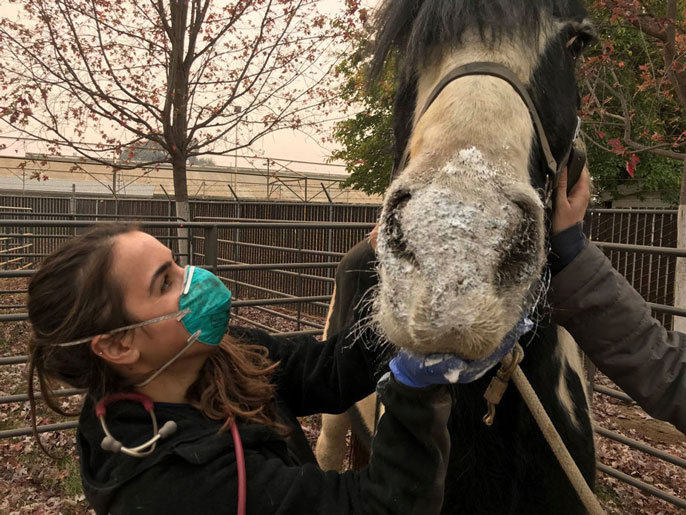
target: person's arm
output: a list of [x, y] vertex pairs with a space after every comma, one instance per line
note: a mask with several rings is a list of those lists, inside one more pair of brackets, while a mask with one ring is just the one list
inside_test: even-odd
[[[379, 387], [379, 393], [386, 408], [373, 443], [371, 459], [368, 467], [358, 472], [325, 472], [313, 464], [290, 466], [277, 457], [270, 457], [269, 442], [255, 443], [244, 437], [245, 461], [247, 476], [247, 513], [257, 515], [286, 514], [359, 515], [385, 514], [430, 515], [440, 513], [444, 492], [444, 484], [450, 451], [450, 438], [447, 425], [452, 403], [449, 391], [444, 385], [418, 389], [410, 388], [390, 378]], [[236, 509], [237, 487], [237, 470], [234, 454], [226, 443], [231, 437], [226, 433], [214, 436], [197, 452], [184, 451], [182, 446], [177, 447], [174, 454], [146, 472], [139, 482], [149, 485], [164, 485], [163, 488], [140, 488], [134, 480], [124, 484], [110, 513], [234, 513]]]
[[287, 338], [270, 335], [259, 330], [231, 327], [231, 334], [245, 342], [261, 345], [268, 349], [270, 359], [279, 363], [274, 380], [279, 396], [296, 417], [305, 416], [317, 413], [342, 413], [356, 402], [373, 393], [377, 381], [387, 360], [384, 349], [375, 341], [371, 330], [360, 336], [352, 325], [321, 343], [310, 336]]
[[561, 212], [554, 214], [550, 264], [553, 273], [548, 298], [554, 320], [568, 331], [597, 367], [654, 417], [671, 422], [682, 432], [686, 432], [686, 334], [668, 331], [652, 316], [650, 309], [644, 300], [595, 245], [587, 242], [580, 229], [587, 202], [588, 183], [582, 183], [573, 189], [567, 201], [566, 186], [558, 189], [557, 208], [562, 207]]
[[359, 243], [346, 253], [336, 270], [336, 285], [331, 303], [337, 309], [331, 309], [324, 334], [325, 342], [320, 342], [311, 337], [283, 338], [269, 336], [260, 331], [232, 328], [233, 333], [243, 333], [245, 339], [267, 347], [271, 359], [280, 363], [275, 381], [279, 390], [279, 395], [296, 417], [316, 413], [342, 413], [358, 401], [373, 393], [376, 382], [386, 368], [388, 345], [382, 346], [377, 335], [365, 322], [370, 316], [369, 292], [377, 282], [375, 253], [377, 226], [364, 241]]
[[600, 249], [590, 243], [572, 262], [553, 277], [548, 299], [553, 309], [553, 320], [568, 331], [597, 367], [654, 417], [671, 422], [682, 432], [686, 432], [686, 334], [666, 330], [652, 315], [650, 309], [642, 297], [612, 266]]
[[440, 513], [443, 501], [444, 483], [450, 450], [450, 439], [447, 424], [451, 408], [451, 400], [447, 387], [434, 387], [416, 389], [405, 386], [391, 378], [380, 390], [380, 396], [386, 411], [379, 422], [378, 431], [372, 445], [371, 459], [368, 467], [356, 473], [348, 472], [339, 475], [334, 472], [325, 472], [312, 464], [301, 468], [285, 467], [276, 460], [264, 461], [258, 458], [252, 465], [249, 457], [246, 466], [254, 471], [254, 485], [269, 485], [260, 497], [262, 504], [254, 513], [266, 514], [275, 512], [266, 498], [284, 499], [282, 509], [277, 513], [368, 514], [414, 514], [418, 515]]

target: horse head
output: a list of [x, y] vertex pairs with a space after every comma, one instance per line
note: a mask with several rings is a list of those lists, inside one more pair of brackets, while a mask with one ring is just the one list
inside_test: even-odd
[[374, 63], [377, 69], [392, 52], [399, 63], [399, 81], [394, 118], [397, 174], [385, 197], [378, 239], [380, 289], [374, 302], [375, 320], [393, 344], [418, 352], [454, 352], [468, 360], [489, 355], [526, 311], [533, 309], [541, 287], [547, 252], [546, 208], [556, 173], [563, 169], [578, 128], [579, 97], [575, 75], [576, 63], [584, 47], [593, 39], [593, 28], [578, 0], [386, 0], [379, 13], [378, 49]]

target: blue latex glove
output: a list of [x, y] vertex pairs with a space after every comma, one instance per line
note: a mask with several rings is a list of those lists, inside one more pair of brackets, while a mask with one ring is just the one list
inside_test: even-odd
[[533, 323], [526, 315], [505, 337], [496, 350], [489, 357], [471, 361], [462, 360], [454, 354], [448, 353], [441, 353], [426, 355], [418, 355], [402, 351], [390, 361], [390, 368], [397, 381], [407, 386], [418, 388], [439, 384], [469, 383], [479, 379], [509, 353], [521, 336], [529, 331], [533, 327]]

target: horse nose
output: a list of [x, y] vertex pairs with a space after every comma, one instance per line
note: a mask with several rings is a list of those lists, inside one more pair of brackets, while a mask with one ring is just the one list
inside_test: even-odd
[[536, 216], [530, 204], [525, 202], [513, 201], [514, 204], [521, 214], [511, 227], [509, 232], [510, 236], [501, 250], [499, 262], [497, 266], [496, 283], [500, 289], [506, 289], [521, 283], [537, 272], [537, 260], [533, 258], [539, 254], [539, 230]]
[[399, 190], [394, 192], [389, 200], [388, 205], [388, 210], [392, 212], [399, 211], [408, 203], [411, 198], [410, 192], [406, 190]]
[[398, 190], [392, 195], [387, 204], [386, 215], [384, 220], [386, 232], [386, 240], [388, 248], [391, 252], [399, 258], [407, 259], [412, 262], [417, 262], [411, 251], [407, 247], [407, 243], [403, 231], [401, 222], [403, 209], [411, 199], [411, 194], [406, 190]]

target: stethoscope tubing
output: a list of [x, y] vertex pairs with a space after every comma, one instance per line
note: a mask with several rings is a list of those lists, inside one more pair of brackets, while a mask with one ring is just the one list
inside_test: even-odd
[[231, 425], [231, 432], [233, 439], [237, 465], [238, 477], [238, 496], [237, 515], [245, 515], [246, 511], [247, 493], [247, 485], [246, 470], [244, 454], [242, 443], [235, 421]]
[[[158, 431], [158, 424], [154, 409], [154, 403], [149, 397], [143, 394], [132, 392], [121, 392], [109, 396], [98, 402], [95, 407], [96, 415], [106, 436], [100, 445], [105, 451], [120, 452], [132, 457], [143, 458], [153, 453], [159, 440], [173, 433], [176, 429], [175, 421], [168, 421]], [[132, 448], [126, 447], [113, 436], [106, 425], [106, 409], [107, 405], [121, 400], [127, 400], [141, 403], [146, 411], [150, 414], [153, 428], [153, 437], [142, 444]], [[247, 477], [244, 452], [240, 435], [235, 420], [231, 424], [230, 430], [234, 445], [238, 478], [238, 490], [237, 515], [245, 515], [247, 500]]]

